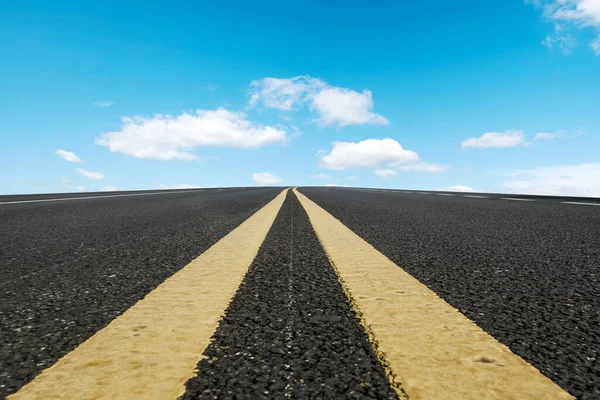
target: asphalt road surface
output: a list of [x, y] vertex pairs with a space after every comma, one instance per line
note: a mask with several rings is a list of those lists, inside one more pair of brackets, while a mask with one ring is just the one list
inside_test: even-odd
[[[475, 195], [480, 197], [467, 197], [431, 192], [401, 192], [328, 188], [299, 188], [302, 192], [389, 258], [431, 289], [497, 339], [572, 394], [582, 399], [600, 399], [600, 206], [563, 203], [574, 199], [538, 198], [529, 196]], [[593, 203], [597, 200], [576, 199], [572, 202]]]
[[[282, 190], [275, 188], [254, 188], [254, 189], [140, 192], [106, 194], [94, 193], [62, 195], [58, 198], [80, 197], [78, 200], [40, 201], [46, 199], [54, 199], [56, 195], [14, 196], [0, 197], [0, 203], [36, 200], [28, 203], [0, 204], [0, 398], [15, 391], [130, 307], [170, 276], [216, 242], [276, 196]], [[120, 197], [82, 198], [113, 195]]]
[[[365, 190], [345, 188], [300, 188], [300, 191], [478, 325], [571, 394], [581, 399], [600, 399], [600, 207], [595, 199]], [[13, 393], [107, 325], [276, 197], [282, 188], [241, 188], [19, 196], [0, 196], [0, 398]], [[185, 384], [183, 398], [340, 398], [397, 398], [365, 332], [300, 203], [290, 192], [203, 355], [198, 357], [198, 372]]]

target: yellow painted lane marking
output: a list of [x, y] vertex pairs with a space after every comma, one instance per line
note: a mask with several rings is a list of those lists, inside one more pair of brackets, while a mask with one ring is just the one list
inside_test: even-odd
[[309, 199], [294, 189], [306, 211], [315, 230], [353, 304], [374, 337], [378, 352], [382, 353], [396, 380], [394, 387], [400, 384], [409, 399], [571, 399], [573, 398], [532, 366], [513, 353], [411, 276]]
[[195, 375], [195, 368], [210, 340], [220, 320], [271, 227], [287, 193], [287, 188], [273, 200], [181, 270], [172, 276], [132, 307], [73, 351], [65, 356], [9, 398], [14, 399], [143, 399], [175, 399], [185, 392], [184, 382]]

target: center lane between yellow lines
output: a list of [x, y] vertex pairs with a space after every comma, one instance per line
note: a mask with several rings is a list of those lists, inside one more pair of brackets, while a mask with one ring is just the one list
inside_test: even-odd
[[174, 399], [183, 394], [185, 390], [184, 383], [195, 375], [195, 368], [210, 340], [222, 316], [256, 255], [285, 199], [287, 188], [273, 200], [210, 248], [85, 342], [44, 371], [36, 378], [8, 399]]
[[439, 297], [433, 292], [387, 258], [315, 203], [294, 189], [295, 193], [307, 212], [314, 229], [330, 259], [347, 294], [371, 337], [376, 350], [389, 370], [393, 386], [400, 389], [399, 396], [407, 395], [409, 399], [553, 399], [572, 399], [572, 397], [533, 367], [516, 355]]

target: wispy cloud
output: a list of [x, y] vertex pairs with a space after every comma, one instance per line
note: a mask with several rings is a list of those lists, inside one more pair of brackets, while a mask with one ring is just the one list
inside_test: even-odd
[[569, 54], [576, 45], [576, 40], [572, 33], [582, 29], [593, 29], [597, 37], [588, 44], [595, 54], [600, 55], [600, 0], [525, 0], [525, 3], [532, 4], [537, 8], [541, 10], [544, 17], [553, 23], [554, 28], [554, 32], [546, 37], [542, 43], [546, 46], [550, 48], [557, 46], [563, 53]]
[[94, 180], [104, 180], [105, 176], [101, 173], [88, 171], [82, 168], [78, 168], [77, 170], [80, 174], [89, 179]]
[[418, 172], [435, 173], [439, 173], [446, 172], [451, 166], [431, 163], [418, 162], [418, 163], [400, 166], [397, 167], [398, 170], [406, 172]]
[[556, 134], [552, 133], [540, 132], [541, 133], [537, 133], [534, 137], [534, 140], [548, 140], [556, 138]]
[[600, 33], [597, 37], [590, 42], [590, 44], [589, 44], [592, 49], [592, 50], [596, 55], [600, 55]]
[[95, 101], [93, 104], [93, 106], [103, 108], [112, 106], [115, 103], [111, 101], [102, 100], [98, 100], [100, 101]]
[[545, 132], [539, 132], [534, 136], [534, 140], [543, 140], [564, 139], [571, 139], [583, 135], [583, 130], [578, 130], [572, 133], [565, 130], [561, 130], [555, 133]]
[[397, 172], [393, 170], [389, 169], [378, 169], [374, 171], [375, 175], [383, 179], [387, 179], [391, 176], [396, 176], [397, 174]]
[[83, 161], [77, 156], [72, 152], [66, 151], [59, 149], [55, 151], [56, 156], [57, 155], [68, 162], [77, 163], [83, 163]]
[[209, 91], [214, 91], [218, 89], [218, 86], [215, 84], [210, 84], [206, 86], [205, 89]]
[[563, 35], [557, 34], [553, 35], [547, 35], [545, 39], [541, 42], [544, 46], [551, 49], [556, 47], [564, 54], [570, 54], [577, 45], [576, 39], [570, 34], [565, 34]]
[[463, 141], [461, 147], [464, 148], [501, 148], [514, 147], [520, 145], [525, 144], [525, 138], [522, 132], [517, 130], [508, 130], [504, 132], [491, 132], [485, 133], [479, 137], [473, 137]]
[[112, 191], [118, 191], [118, 188], [114, 186], [105, 186], [103, 187], [102, 187], [101, 191], [107, 191], [105, 192]]

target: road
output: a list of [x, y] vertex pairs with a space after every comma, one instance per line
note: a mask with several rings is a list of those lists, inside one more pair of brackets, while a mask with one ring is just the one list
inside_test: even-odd
[[[517, 354], [530, 362], [559, 385], [582, 398], [600, 398], [600, 206], [569, 204], [573, 199], [481, 194], [466, 195], [483, 197], [465, 197], [454, 193], [418, 192], [407, 193], [391, 191], [308, 188], [300, 190], [368, 242]], [[587, 199], [575, 199], [575, 202], [598, 203]], [[503, 200], [505, 198], [526, 200]]]
[[277, 195], [281, 189], [253, 189], [249, 190], [213, 190], [156, 192], [152, 195], [112, 197], [87, 199], [82, 197], [108, 196], [100, 193], [61, 196], [82, 198], [78, 200], [44, 202], [39, 200], [53, 199], [55, 195], [0, 198], [0, 202], [37, 200], [37, 202], [0, 205], [0, 288], [0, 397], [14, 391], [92, 335], [221, 238]]
[[[431, 289], [445, 301], [431, 306], [445, 315], [453, 308], [461, 312], [448, 321], [463, 326], [470, 319], [492, 337], [480, 339], [487, 345], [496, 341], [509, 347], [515, 360], [524, 359], [561, 388], [580, 399], [600, 398], [600, 208], [595, 200], [485, 194], [458, 195], [454, 193], [383, 191], [345, 188], [299, 188], [302, 193], [342, 223], [337, 229], [346, 229], [387, 258], [416, 279], [415, 284]], [[51, 380], [53, 368], [62, 368], [63, 357], [84, 353], [91, 336], [99, 347], [115, 322], [136, 318], [140, 305], [154, 304], [157, 314], [176, 315], [171, 309], [160, 310], [169, 290], [159, 291], [176, 277], [194, 270], [191, 266], [236, 232], [248, 238], [256, 229], [256, 212], [276, 201], [282, 188], [242, 188], [0, 197], [0, 369], [0, 397], [14, 393], [45, 370], [46, 381]], [[269, 212], [269, 221], [245, 254], [239, 237], [229, 239], [231, 248], [240, 248], [240, 273], [219, 268], [215, 283], [202, 291], [216, 305], [218, 296], [211, 287], [228, 285], [221, 296], [227, 301], [215, 307], [214, 321], [192, 352], [187, 375], [178, 378], [177, 393], [185, 398], [245, 397], [420, 398], [410, 372], [395, 361], [388, 341], [378, 324], [381, 318], [362, 301], [360, 282], [356, 284], [318, 226], [316, 215], [290, 191]], [[554, 394], [552, 384], [527, 364], [522, 376], [538, 380]], [[371, 278], [404, 288], [404, 281], [394, 281], [393, 273], [379, 276], [373, 268]], [[185, 326], [202, 326], [210, 318], [193, 316]], [[379, 294], [375, 299], [393, 307], [396, 299]], [[408, 328], [391, 326], [393, 337]], [[360, 242], [344, 252], [362, 251]], [[483, 356], [481, 363], [494, 363]]]

